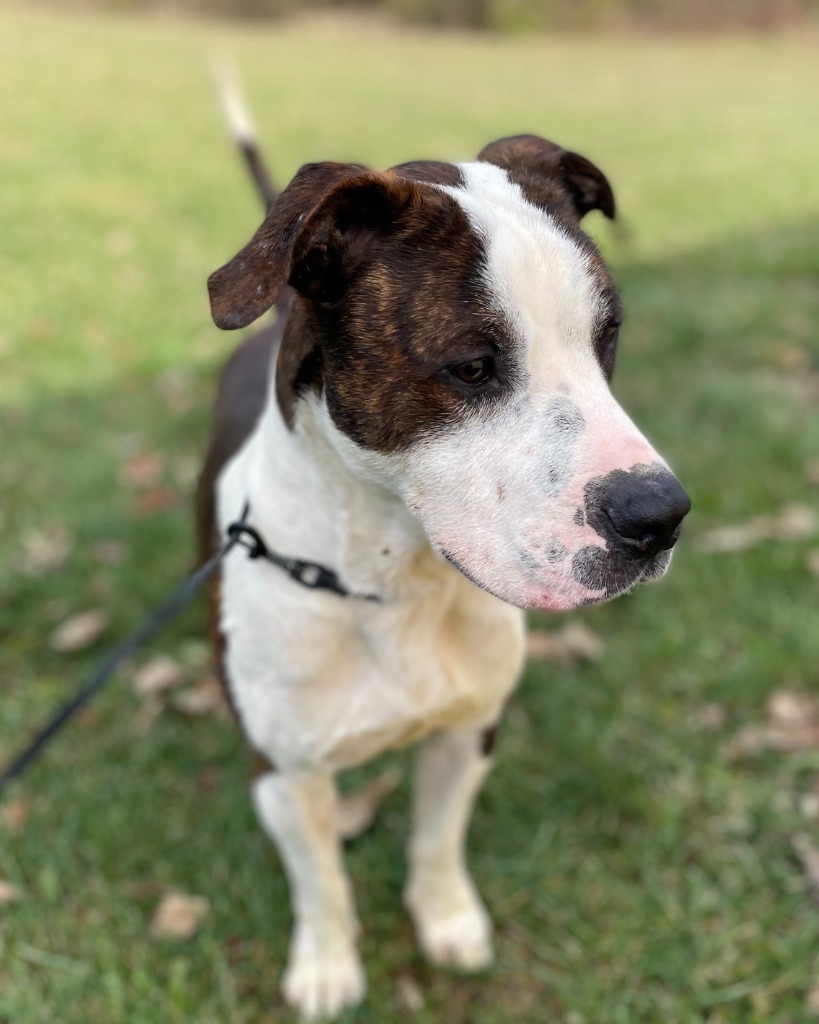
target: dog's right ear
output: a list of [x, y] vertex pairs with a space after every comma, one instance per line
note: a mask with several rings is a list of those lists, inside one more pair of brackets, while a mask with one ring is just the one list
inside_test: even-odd
[[505, 170], [511, 180], [520, 186], [529, 201], [546, 209], [558, 210], [562, 208], [569, 218], [578, 222], [591, 210], [597, 209], [610, 219], [615, 218], [615, 200], [610, 183], [602, 171], [586, 158], [535, 135], [519, 135], [501, 139], [486, 146], [477, 157], [479, 161], [491, 163]]
[[294, 271], [293, 261], [294, 251], [308, 226], [316, 227], [316, 213], [340, 185], [370, 176], [360, 165], [329, 163], [304, 165], [276, 200], [262, 224], [250, 241], [234, 258], [210, 276], [208, 284], [213, 320], [222, 329], [234, 329], [246, 326], [263, 314], [273, 305]]

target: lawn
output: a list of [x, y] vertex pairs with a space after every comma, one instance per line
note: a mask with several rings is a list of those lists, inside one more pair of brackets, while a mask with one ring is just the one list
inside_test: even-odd
[[[363, 1022], [589, 1024], [797, 1024], [811, 1019], [809, 992], [819, 981], [819, 909], [791, 842], [797, 832], [819, 846], [819, 748], [729, 757], [735, 734], [766, 719], [769, 698], [783, 690], [819, 694], [819, 582], [809, 525], [727, 554], [705, 550], [711, 530], [819, 500], [819, 243], [819, 63], [813, 43], [793, 39], [491, 38], [396, 33], [361, 22], [252, 27], [51, 16], [0, 10], [2, 238], [0, 249], [0, 760], [74, 687], [109, 642], [123, 633], [186, 572], [193, 561], [189, 501], [216, 369], [235, 341], [210, 324], [203, 281], [255, 228], [261, 212], [220, 121], [207, 68], [214, 55], [229, 53], [239, 66], [267, 154], [281, 182], [306, 160], [350, 158], [381, 167], [415, 157], [468, 158], [497, 135], [534, 130], [592, 157], [611, 176], [622, 214], [620, 231], [589, 217], [622, 289], [627, 316], [614, 390], [686, 484], [695, 507], [667, 579], [579, 617], [606, 645], [603, 659], [566, 666], [532, 662], [499, 737], [496, 769], [479, 804], [471, 835], [472, 865], [497, 926], [497, 966], [480, 979], [432, 971], [418, 958], [401, 904], [407, 787], [392, 797], [375, 829], [348, 851], [362, 922], [370, 996], [347, 1020]], [[276, 991], [289, 928], [288, 901], [277, 857], [254, 821], [247, 795], [248, 758], [233, 725], [219, 714], [150, 713], [127, 671], [11, 789], [0, 807], [0, 873], [20, 898], [0, 907], [0, 1020], [5, 1024], [266, 1024], [291, 1020]], [[188, 943], [153, 940], [148, 927], [161, 894], [173, 888], [208, 898], [211, 911]], [[154, 645], [199, 678], [206, 671], [202, 606], [195, 607]], [[47, 639], [67, 615], [103, 607], [111, 620], [97, 645], [72, 653], [54, 652]], [[539, 617], [534, 627], [556, 629], [566, 620]]]

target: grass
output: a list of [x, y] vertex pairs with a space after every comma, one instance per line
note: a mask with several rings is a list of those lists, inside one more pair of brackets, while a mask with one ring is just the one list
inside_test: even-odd
[[[466, 158], [497, 135], [535, 129], [598, 160], [615, 184], [625, 229], [618, 234], [589, 217], [621, 285], [628, 316], [614, 390], [684, 480], [695, 502], [688, 532], [666, 581], [583, 617], [608, 643], [604, 661], [559, 671], [532, 664], [510, 710], [471, 836], [472, 866], [497, 924], [498, 964], [485, 978], [465, 979], [423, 966], [400, 905], [407, 792], [398, 793], [376, 829], [348, 852], [362, 919], [371, 995], [346, 1021], [494, 1024], [512, 1020], [569, 1024], [783, 1024], [808, 1020], [804, 996], [819, 977], [819, 917], [788, 841], [793, 830], [819, 831], [795, 809], [819, 774], [819, 752], [730, 763], [723, 750], [734, 730], [761, 717], [767, 696], [784, 683], [814, 693], [819, 685], [818, 582], [804, 566], [809, 541], [761, 545], [739, 555], [705, 555], [695, 540], [708, 527], [775, 511], [788, 502], [817, 503], [804, 469], [819, 448], [815, 407], [819, 310], [819, 138], [813, 130], [819, 71], [814, 47], [794, 39], [495, 39], [391, 33], [364, 25], [310, 24], [261, 28], [36, 15], [8, 8], [0, 12], [0, 57], [8, 100], [0, 110], [4, 242], [0, 251], [0, 618], [1, 754], [8, 755], [93, 663], [99, 651], [57, 656], [44, 641], [67, 613], [102, 603], [113, 617], [106, 639], [124, 633], [191, 565], [190, 466], [202, 450], [215, 369], [235, 341], [210, 326], [203, 281], [254, 229], [260, 213], [216, 113], [206, 66], [213, 52], [235, 55], [279, 181], [311, 158], [350, 158], [381, 166], [420, 156]], [[248, 807], [244, 747], [233, 727], [215, 716], [187, 720], [166, 713], [145, 733], [125, 673], [8, 794], [28, 805], [24, 828], [0, 814], [0, 874], [18, 886], [23, 899], [0, 910], [0, 1020], [6, 1024], [288, 1022], [276, 987], [290, 921], [281, 868]], [[151, 942], [147, 926], [159, 894], [168, 886], [208, 896], [213, 908], [201, 932], [184, 946]], [[21, 543], [64, 529], [72, 549], [63, 570], [45, 576], [26, 572]], [[203, 615], [200, 607], [171, 628], [156, 648], [195, 662], [202, 655]], [[139, 452], [159, 453], [162, 477], [146, 498], [121, 482], [122, 465]], [[420, 984], [426, 1006], [413, 1014], [397, 997], [403, 975]], [[98, 541], [119, 541], [127, 555], [119, 565], [99, 561]], [[725, 724], [708, 731], [699, 722], [708, 702], [725, 708]]]

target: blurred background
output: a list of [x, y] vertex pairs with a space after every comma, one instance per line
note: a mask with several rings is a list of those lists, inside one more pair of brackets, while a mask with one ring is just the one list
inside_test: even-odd
[[[819, 38], [816, 0], [587, 0], [391, 0], [353, 5], [271, 0], [178, 0], [174, 3], [64, 1], [0, 7], [0, 760], [5, 760], [93, 665], [192, 566], [191, 494], [204, 446], [216, 371], [238, 339], [211, 326], [204, 282], [253, 232], [263, 213], [221, 119], [210, 67], [225, 57], [237, 67], [267, 159], [280, 185], [306, 160], [353, 160], [381, 167], [416, 158], [470, 160], [489, 139], [530, 130], [589, 156], [612, 180], [621, 217], [615, 228], [594, 213], [583, 223], [599, 242], [622, 291], [626, 313], [613, 391], [681, 478], [695, 505], [667, 578], [610, 605], [567, 617], [533, 616], [530, 664], [499, 736], [496, 762], [471, 831], [471, 866], [497, 925], [497, 967], [479, 979], [430, 970], [418, 957], [401, 903], [408, 789], [393, 794], [373, 831], [349, 848], [371, 995], [347, 1020], [370, 1022], [629, 1024], [640, 1022], [800, 1024], [819, 1017], [819, 418]], [[0, 1021], [10, 1024], [288, 1022], [277, 988], [290, 924], [283, 873], [246, 800], [249, 759], [210, 672], [201, 602], [128, 667], [0, 801]], [[176, 922], [168, 925], [168, 895], [178, 893]], [[389, 759], [406, 774], [408, 754]]]

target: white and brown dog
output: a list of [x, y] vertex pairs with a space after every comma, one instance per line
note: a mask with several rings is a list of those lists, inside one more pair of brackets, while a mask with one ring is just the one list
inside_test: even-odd
[[[249, 523], [272, 549], [331, 568], [351, 596], [301, 586], [273, 564], [231, 555], [212, 594], [220, 662], [233, 706], [263, 766], [252, 787], [259, 820], [279, 848], [292, 890], [295, 924], [283, 993], [307, 1017], [331, 1016], [362, 999], [366, 984], [356, 945], [358, 926], [337, 829], [335, 774], [389, 749], [419, 741], [406, 899], [423, 952], [435, 963], [477, 970], [492, 960], [491, 923], [465, 865], [464, 844], [473, 803], [489, 768], [493, 730], [522, 670], [525, 608], [562, 610], [608, 599], [663, 574], [690, 502], [676, 479], [609, 392], [622, 310], [617, 291], [596, 247], [578, 223], [593, 208], [614, 216], [613, 193], [604, 175], [588, 160], [533, 135], [492, 142], [473, 163], [416, 162], [382, 172], [332, 163], [306, 165], [270, 206], [265, 221], [246, 247], [209, 280], [214, 319], [221, 328], [243, 328], [277, 303], [279, 321], [240, 346], [222, 372], [211, 448], [200, 484], [199, 535], [205, 557], [249, 504]], [[244, 147], [264, 179], [250, 143]]]

